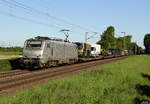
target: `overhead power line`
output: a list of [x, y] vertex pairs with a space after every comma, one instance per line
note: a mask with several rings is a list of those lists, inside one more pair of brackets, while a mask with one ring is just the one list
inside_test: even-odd
[[19, 8], [23, 9], [32, 13], [35, 13], [40, 15], [45, 16], [52, 19], [56, 20], [60, 22], [62, 22], [75, 27], [83, 30], [87, 30], [91, 32], [92, 32], [90, 29], [83, 27], [77, 24], [71, 23], [65, 20], [52, 15], [47, 12], [45, 12], [41, 11], [29, 6], [15, 0], [0, 0], [1, 1], [2, 1], [10, 5], [12, 5]]
[[[0, 11], [1, 15], [3, 15], [14, 18], [25, 21], [29, 22], [40, 25], [47, 27], [58, 28], [56, 29], [60, 29], [63, 27], [58, 27], [57, 25], [45, 23], [31, 19], [20, 16], [10, 13], [6, 12]], [[72, 32], [80, 34], [82, 33], [72, 30], [74, 31], [69, 31]]]
[[[9, 8], [19, 10], [20, 9], [27, 10], [27, 8], [21, 6], [12, 2], [5, 0], [0, 0], [1, 2], [5, 4], [7, 5], [5, 6], [11, 7]], [[31, 15], [34, 13], [30, 10], [31, 11], [24, 11], [27, 13]], [[4, 4], [0, 4], [2, 5]]]
[[11, 17], [15, 18], [26, 21], [30, 22], [41, 25], [48, 27], [59, 28], [61, 27], [59, 27], [54, 25], [41, 22], [37, 21], [36, 21], [32, 19], [25, 18], [17, 15], [14, 15], [14, 14], [1, 11], [0, 12], [1, 14]]

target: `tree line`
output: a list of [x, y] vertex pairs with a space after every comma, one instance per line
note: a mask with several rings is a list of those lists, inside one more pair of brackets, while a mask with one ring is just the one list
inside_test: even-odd
[[145, 53], [150, 54], [150, 34], [146, 34], [144, 38], [144, 43], [145, 49]]
[[114, 49], [127, 50], [133, 52], [135, 54], [139, 54], [143, 52], [143, 49], [134, 42], [131, 41], [132, 37], [132, 35], [129, 35], [121, 37], [115, 37], [115, 28], [113, 26], [109, 26], [102, 34], [101, 36], [101, 40], [98, 41], [97, 44], [100, 44], [104, 50]]

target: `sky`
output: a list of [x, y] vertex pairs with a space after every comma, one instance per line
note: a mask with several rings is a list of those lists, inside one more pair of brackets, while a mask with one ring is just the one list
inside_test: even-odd
[[88, 43], [96, 43], [100, 38], [100, 34], [107, 29], [108, 26], [114, 26], [115, 28], [116, 37], [123, 36], [122, 32], [126, 32], [126, 35], [132, 35], [132, 41], [137, 43], [138, 45], [143, 47], [143, 39], [145, 34], [150, 33], [150, 19], [149, 21], [150, 15], [149, 11], [150, 9], [150, 0], [0, 0], [0, 46], [23, 46], [25, 40], [31, 38], [38, 36], [44, 36], [60, 38], [64, 39], [65, 35], [59, 30], [64, 29], [70, 29], [69, 36], [69, 40], [74, 41], [85, 42], [85, 32], [88, 32], [88, 37], [92, 36], [95, 32], [99, 33], [92, 38], [88, 40]]

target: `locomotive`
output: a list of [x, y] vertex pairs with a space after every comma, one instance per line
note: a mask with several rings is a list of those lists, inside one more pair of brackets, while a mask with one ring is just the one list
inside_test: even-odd
[[91, 55], [91, 45], [86, 43], [75, 42], [73, 43], [77, 45], [78, 53], [78, 57], [90, 57]]
[[48, 37], [41, 37], [40, 36], [26, 40], [24, 45], [22, 59], [21, 58], [21, 63], [26, 67], [34, 67], [32, 68], [38, 67], [42, 68], [43, 67], [47, 67], [56, 66], [60, 64], [72, 64], [77, 62], [78, 60], [78, 50], [76, 45], [70, 42], [60, 39], [52, 39]]

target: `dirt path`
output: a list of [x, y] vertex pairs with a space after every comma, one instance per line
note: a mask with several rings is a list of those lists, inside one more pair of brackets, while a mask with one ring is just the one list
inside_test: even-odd
[[16, 55], [9, 55], [11, 56], [8, 55], [4, 56], [0, 55], [0, 60], [5, 59], [18, 58], [22, 56]]

